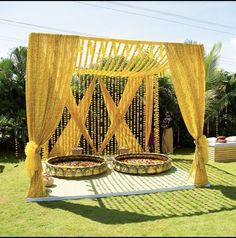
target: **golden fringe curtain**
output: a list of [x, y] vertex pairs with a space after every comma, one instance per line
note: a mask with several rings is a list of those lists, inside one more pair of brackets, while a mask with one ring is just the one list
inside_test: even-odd
[[120, 40], [116, 39], [94, 38], [80, 36], [79, 47], [79, 59], [77, 63], [77, 69], [80, 74], [92, 74], [101, 76], [118, 77], [117, 76], [134, 78], [139, 77], [145, 77], [156, 73], [165, 71], [168, 66], [167, 58], [166, 56], [164, 47], [162, 43], [154, 42], [138, 41]]
[[177, 98], [184, 121], [189, 132], [194, 139], [196, 144], [194, 158], [190, 172], [189, 179], [194, 182], [195, 186], [203, 186], [209, 183], [204, 163], [207, 163], [208, 157], [207, 146], [208, 146], [206, 137], [203, 133], [204, 120], [205, 104], [205, 81], [204, 58], [204, 50], [202, 45], [166, 43], [165, 45], [172, 78]]
[[65, 105], [68, 98], [68, 94], [70, 90], [70, 84], [71, 76], [75, 68], [75, 64], [77, 55], [78, 43], [78, 38], [73, 36], [55, 35], [35, 34], [33, 33], [29, 35], [26, 76], [26, 99], [27, 121], [29, 141], [25, 149], [26, 157], [26, 169], [27, 173], [30, 178], [30, 187], [28, 193], [28, 197], [38, 197], [45, 196], [45, 192], [43, 184], [41, 158], [39, 154], [40, 149], [49, 139], [55, 130], [59, 122]]
[[[83, 133], [87, 133], [85, 135], [93, 149], [96, 150], [93, 145], [90, 137], [85, 126], [86, 119], [91, 102], [95, 87], [96, 82], [96, 78], [95, 76], [92, 82], [86, 92], [84, 96], [77, 107], [74, 104], [74, 107], [69, 106], [69, 110], [73, 111], [72, 115], [74, 115], [70, 120], [67, 125], [64, 129], [61, 135], [54, 146], [49, 155], [54, 156], [67, 155], [71, 153], [71, 149], [77, 145], [79, 145], [78, 144]], [[70, 94], [69, 102], [71, 102], [67, 104], [71, 104], [72, 101], [75, 101], [75, 98]], [[74, 117], [78, 117], [78, 121], [80, 121], [80, 124], [76, 124], [76, 120], [73, 119]], [[74, 133], [70, 135], [70, 132], [74, 129], [75, 129]], [[70, 141], [66, 141], [68, 137], [70, 137]], [[81, 128], [82, 126], [83, 130], [82, 132]]]
[[[142, 151], [142, 149], [140, 145], [136, 139], [128, 126], [125, 122], [125, 120], [122, 121], [119, 127], [119, 122], [118, 122], [116, 117], [119, 112], [119, 108], [116, 107], [116, 105], [110, 95], [103, 81], [99, 79], [99, 84], [100, 84], [103, 95], [107, 107], [109, 118], [110, 116], [111, 124], [117, 125], [115, 132], [115, 137], [118, 143], [119, 148], [123, 147], [127, 147], [130, 151], [138, 151], [136, 152]], [[110, 143], [107, 139], [107, 143]], [[103, 145], [105, 149], [105, 147], [107, 145]]]
[[[101, 146], [98, 151], [98, 152], [100, 155], [114, 134], [117, 129], [118, 131], [121, 125], [124, 121], [124, 117], [134, 97], [142, 82], [142, 79], [140, 78], [129, 78], [124, 90], [123, 94], [118, 106], [118, 110], [114, 113], [114, 117], [111, 118], [111, 124], [108, 130], [105, 138]], [[106, 98], [109, 102], [109, 98], [107, 97]], [[115, 118], [115, 120], [112, 120], [112, 118]], [[103, 86], [103, 90], [104, 92], [104, 88]], [[110, 102], [109, 105], [110, 107]]]

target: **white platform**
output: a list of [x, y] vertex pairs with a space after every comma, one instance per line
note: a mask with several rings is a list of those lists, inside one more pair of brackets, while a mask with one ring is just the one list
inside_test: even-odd
[[217, 142], [219, 143], [209, 143], [209, 146], [214, 147], [236, 147], [236, 142], [231, 142], [221, 143]]
[[188, 173], [173, 166], [171, 170], [161, 174], [149, 175], [132, 175], [120, 173], [110, 169], [104, 174], [94, 177], [75, 179], [54, 178], [54, 186], [49, 188], [50, 190], [50, 194], [48, 197], [32, 198], [26, 198], [26, 202], [52, 201], [61, 200], [67, 200], [87, 198], [96, 198], [114, 196], [137, 194], [154, 193], [159, 192], [189, 189], [195, 188], [191, 182], [187, 181]]

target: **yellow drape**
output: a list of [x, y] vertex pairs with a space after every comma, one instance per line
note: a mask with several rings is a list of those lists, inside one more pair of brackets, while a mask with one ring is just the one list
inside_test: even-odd
[[[116, 128], [118, 128], [115, 132], [115, 137], [117, 141], [120, 148], [125, 147], [126, 147], [132, 152], [138, 152], [142, 151], [142, 148], [126, 123], [124, 119], [121, 123], [122, 124]], [[111, 123], [115, 123], [116, 119], [115, 115], [117, 115], [118, 111], [118, 109], [111, 96], [106, 88], [106, 87], [103, 81], [101, 80], [99, 80], [99, 84], [100, 84], [104, 99], [104, 100], [106, 104]]]
[[119, 39], [114, 40], [102, 38], [92, 38], [88, 37], [80, 36], [80, 52], [79, 50], [80, 57], [78, 71], [82, 74], [92, 74], [100, 76], [107, 76], [114, 77], [118, 76], [134, 78], [139, 77], [145, 77], [149, 75], [151, 76], [154, 74], [165, 71], [168, 65], [166, 54], [163, 54], [163, 45], [158, 42], [137, 41], [117, 40]]
[[41, 146], [47, 142], [55, 130], [60, 120], [67, 98], [70, 88], [70, 83], [73, 71], [74, 71], [76, 61], [79, 37], [72, 36], [41, 34], [33, 33], [29, 35], [26, 76], [26, 99], [27, 121], [29, 141], [25, 149], [26, 157], [26, 169], [27, 173], [30, 178], [30, 187], [28, 193], [28, 197], [38, 197], [45, 196], [45, 190], [43, 185], [41, 157], [40, 157], [39, 153]]
[[115, 121], [111, 121], [111, 124], [109, 128], [105, 138], [98, 152], [100, 155], [101, 153], [105, 147], [109, 142], [116, 130], [117, 131], [118, 130], [124, 120], [125, 113], [126, 113], [134, 97], [142, 82], [142, 79], [140, 78], [129, 78], [124, 91], [121, 99], [118, 106], [118, 109], [113, 117], [117, 119]]
[[152, 125], [153, 106], [153, 77], [146, 77], [145, 80], [146, 93], [145, 100], [145, 150], [147, 150], [150, 136]]
[[181, 44], [173, 43], [166, 43], [165, 45], [171, 74], [177, 98], [184, 121], [189, 132], [194, 139], [196, 145], [194, 158], [190, 172], [189, 179], [194, 182], [195, 186], [203, 186], [207, 184], [208, 180], [204, 163], [207, 163], [208, 159], [207, 148], [207, 142], [206, 138], [203, 134], [205, 104], [205, 81], [204, 58], [204, 50], [202, 45]]
[[[84, 136], [86, 140], [87, 140], [89, 144], [92, 148], [94, 152], [96, 152], [96, 148], [94, 146], [91, 138], [85, 125], [86, 115], [84, 111], [80, 111], [79, 112], [78, 107], [73, 96], [72, 92], [70, 91], [68, 100], [66, 104], [68, 109], [70, 112], [73, 119], [76, 123], [79, 129]], [[87, 101], [86, 103], [87, 105], [90, 104], [90, 101]]]
[[[54, 146], [50, 153], [50, 156], [53, 156], [68, 155], [71, 153], [71, 149], [78, 144], [82, 135], [82, 132], [80, 128], [76, 122], [72, 117], [64, 129], [62, 133]], [[77, 115], [79, 121], [80, 120], [82, 125], [83, 125], [84, 130], [82, 131], [85, 131], [85, 124], [92, 98], [92, 96], [94, 92], [96, 80], [96, 77], [95, 77], [88, 88], [84, 95], [84, 96], [77, 107], [78, 108], [72, 107], [71, 106], [70, 110], [75, 110], [73, 114], [74, 115], [78, 114]], [[70, 94], [70, 101], [74, 100], [73, 95]], [[74, 134], [70, 135], [70, 131], [74, 129]], [[96, 150], [94, 146], [91, 147]], [[67, 140], [69, 136], [69, 140], [67, 142]], [[88, 139], [88, 134], [87, 137]]]

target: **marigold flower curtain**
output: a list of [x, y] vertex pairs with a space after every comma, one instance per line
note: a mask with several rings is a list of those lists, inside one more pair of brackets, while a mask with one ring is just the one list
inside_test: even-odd
[[[104, 141], [102, 147], [101, 145], [100, 151], [102, 151], [105, 147], [109, 141], [114, 132], [120, 148], [124, 147], [128, 147], [131, 151], [135, 151], [139, 152], [143, 150], [142, 149], [140, 145], [136, 139], [121, 115], [120, 108], [119, 109], [120, 104], [117, 108], [114, 102], [106, 88], [105, 84], [100, 79], [99, 82], [106, 104], [107, 108], [113, 127], [109, 127], [111, 128]], [[133, 99], [133, 95], [128, 95], [129, 91], [127, 90], [126, 89], [126, 93], [123, 94], [123, 98], [130, 97], [128, 98]], [[135, 81], [137, 80], [133, 79], [129, 81], [132, 82], [137, 82]], [[130, 102], [131, 101], [126, 101], [126, 102], [129, 107]], [[141, 83], [139, 79], [138, 84], [139, 82], [138, 87], [139, 87]], [[117, 120], [117, 118], [119, 115], [121, 119]]]
[[[205, 84], [202, 51], [202, 46], [196, 45], [192, 46], [181, 44], [166, 44], [154, 42], [120, 40], [93, 38], [78, 36], [59, 35], [32, 33], [29, 37], [26, 82], [26, 92], [27, 122], [29, 134], [29, 142], [26, 147], [26, 167], [30, 180], [30, 185], [28, 197], [40, 197], [45, 195], [42, 178], [42, 169], [41, 158], [39, 154], [40, 149], [49, 139], [55, 130], [65, 107], [70, 111], [71, 118], [51, 151], [49, 155], [65, 155], [70, 153], [72, 147], [77, 145], [82, 134], [93, 150], [93, 153], [101, 154], [104, 149], [114, 134], [119, 145], [128, 147], [132, 151], [141, 151], [147, 148], [152, 123], [153, 89], [153, 77], [165, 71], [170, 67], [177, 96], [185, 122], [189, 131], [196, 141], [196, 151], [190, 177], [194, 177], [197, 185], [205, 185], [203, 160], [205, 153], [203, 130]], [[100, 86], [107, 108], [111, 124], [100, 148], [95, 148], [85, 125], [86, 118], [96, 83]], [[141, 147], [123, 118], [143, 80], [146, 88], [145, 107], [145, 148]], [[128, 81], [118, 106], [113, 101], [102, 79], [103, 76], [116, 77], [128, 77]], [[93, 75], [93, 80], [79, 104], [77, 105], [70, 87], [72, 75], [76, 73], [80, 75]], [[187, 103], [183, 102], [187, 97]]]
[[[112, 121], [111, 120], [111, 125], [109, 128], [105, 138], [98, 152], [100, 154], [108, 143], [115, 132], [116, 131], [120, 129], [120, 126], [124, 120], [124, 117], [134, 97], [142, 82], [142, 79], [140, 78], [129, 78], [121, 99], [119, 104]], [[124, 138], [127, 140], [127, 138], [123, 137]]]
[[148, 145], [151, 131], [152, 125], [153, 106], [153, 76], [151, 77], [146, 77], [145, 80], [146, 93], [145, 102], [146, 103], [145, 110], [145, 118], [146, 116], [145, 123], [145, 150], [147, 150]]
[[[71, 152], [71, 148], [73, 148], [79, 142], [82, 135], [82, 133], [80, 127], [81, 126], [77, 126], [76, 121], [71, 118], [64, 130], [63, 129], [62, 133], [57, 142], [52, 149], [50, 153], [50, 156], [58, 156], [67, 155]], [[82, 125], [84, 129], [84, 131], [86, 130], [85, 125], [85, 123], [89, 108], [94, 91], [96, 82], [96, 78], [94, 78], [92, 82], [86, 91], [85, 94], [83, 98], [77, 107], [74, 104], [74, 107], [69, 106], [70, 110], [73, 110], [72, 115], [77, 115], [78, 119]], [[73, 94], [72, 96], [71, 90], [69, 94], [68, 105], [71, 105], [74, 99]], [[72, 130], [75, 133], [71, 133]], [[95, 149], [93, 145], [92, 145], [94, 150]]]

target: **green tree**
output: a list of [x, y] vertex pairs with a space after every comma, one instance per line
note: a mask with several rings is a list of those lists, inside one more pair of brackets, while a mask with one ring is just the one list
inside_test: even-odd
[[212, 88], [208, 90], [208, 96], [207, 100], [208, 104], [208, 117], [212, 122], [216, 117], [218, 120], [219, 134], [228, 136], [236, 133], [236, 119], [235, 115], [236, 107], [236, 75], [230, 73], [223, 70], [217, 71], [217, 80]]
[[230, 73], [223, 70], [219, 70], [218, 67], [219, 56], [221, 48], [221, 43], [216, 43], [212, 48], [209, 54], [208, 53], [205, 57], [206, 86], [206, 107], [205, 120], [207, 127], [207, 134], [211, 136], [216, 136], [219, 134], [227, 135], [231, 135], [236, 133], [236, 120], [235, 115], [236, 88], [235, 75]]
[[[8, 138], [9, 141], [14, 141], [14, 135], [21, 135], [22, 133], [18, 133], [19, 130], [25, 130], [26, 126], [26, 120], [25, 97], [25, 77], [27, 54], [27, 47], [19, 47], [12, 50], [9, 58], [3, 59], [0, 60], [0, 99], [1, 97], [0, 106], [0, 114], [2, 118], [2, 121], [7, 123], [2, 123], [1, 128], [1, 133], [6, 136], [6, 127], [8, 135], [5, 139]], [[11, 122], [10, 124], [6, 122]]]
[[217, 43], [215, 44], [214, 44], [211, 50], [207, 55], [205, 52], [205, 67], [206, 87], [206, 96], [205, 117], [205, 129], [206, 131], [205, 133], [209, 138], [210, 134], [214, 137], [217, 133], [218, 127], [218, 118], [217, 113], [218, 113], [215, 109], [214, 104], [214, 100], [212, 96], [215, 87], [218, 83], [219, 79], [218, 74], [218, 64], [220, 52], [222, 47], [221, 43]]
[[[0, 105], [0, 114], [5, 115], [16, 120], [19, 115], [25, 117], [21, 111], [25, 111], [25, 71], [26, 67], [27, 47], [20, 47], [13, 50], [10, 55], [10, 58], [0, 60], [0, 96], [1, 100]], [[22, 120], [18, 120], [23, 123], [23, 117]]]

